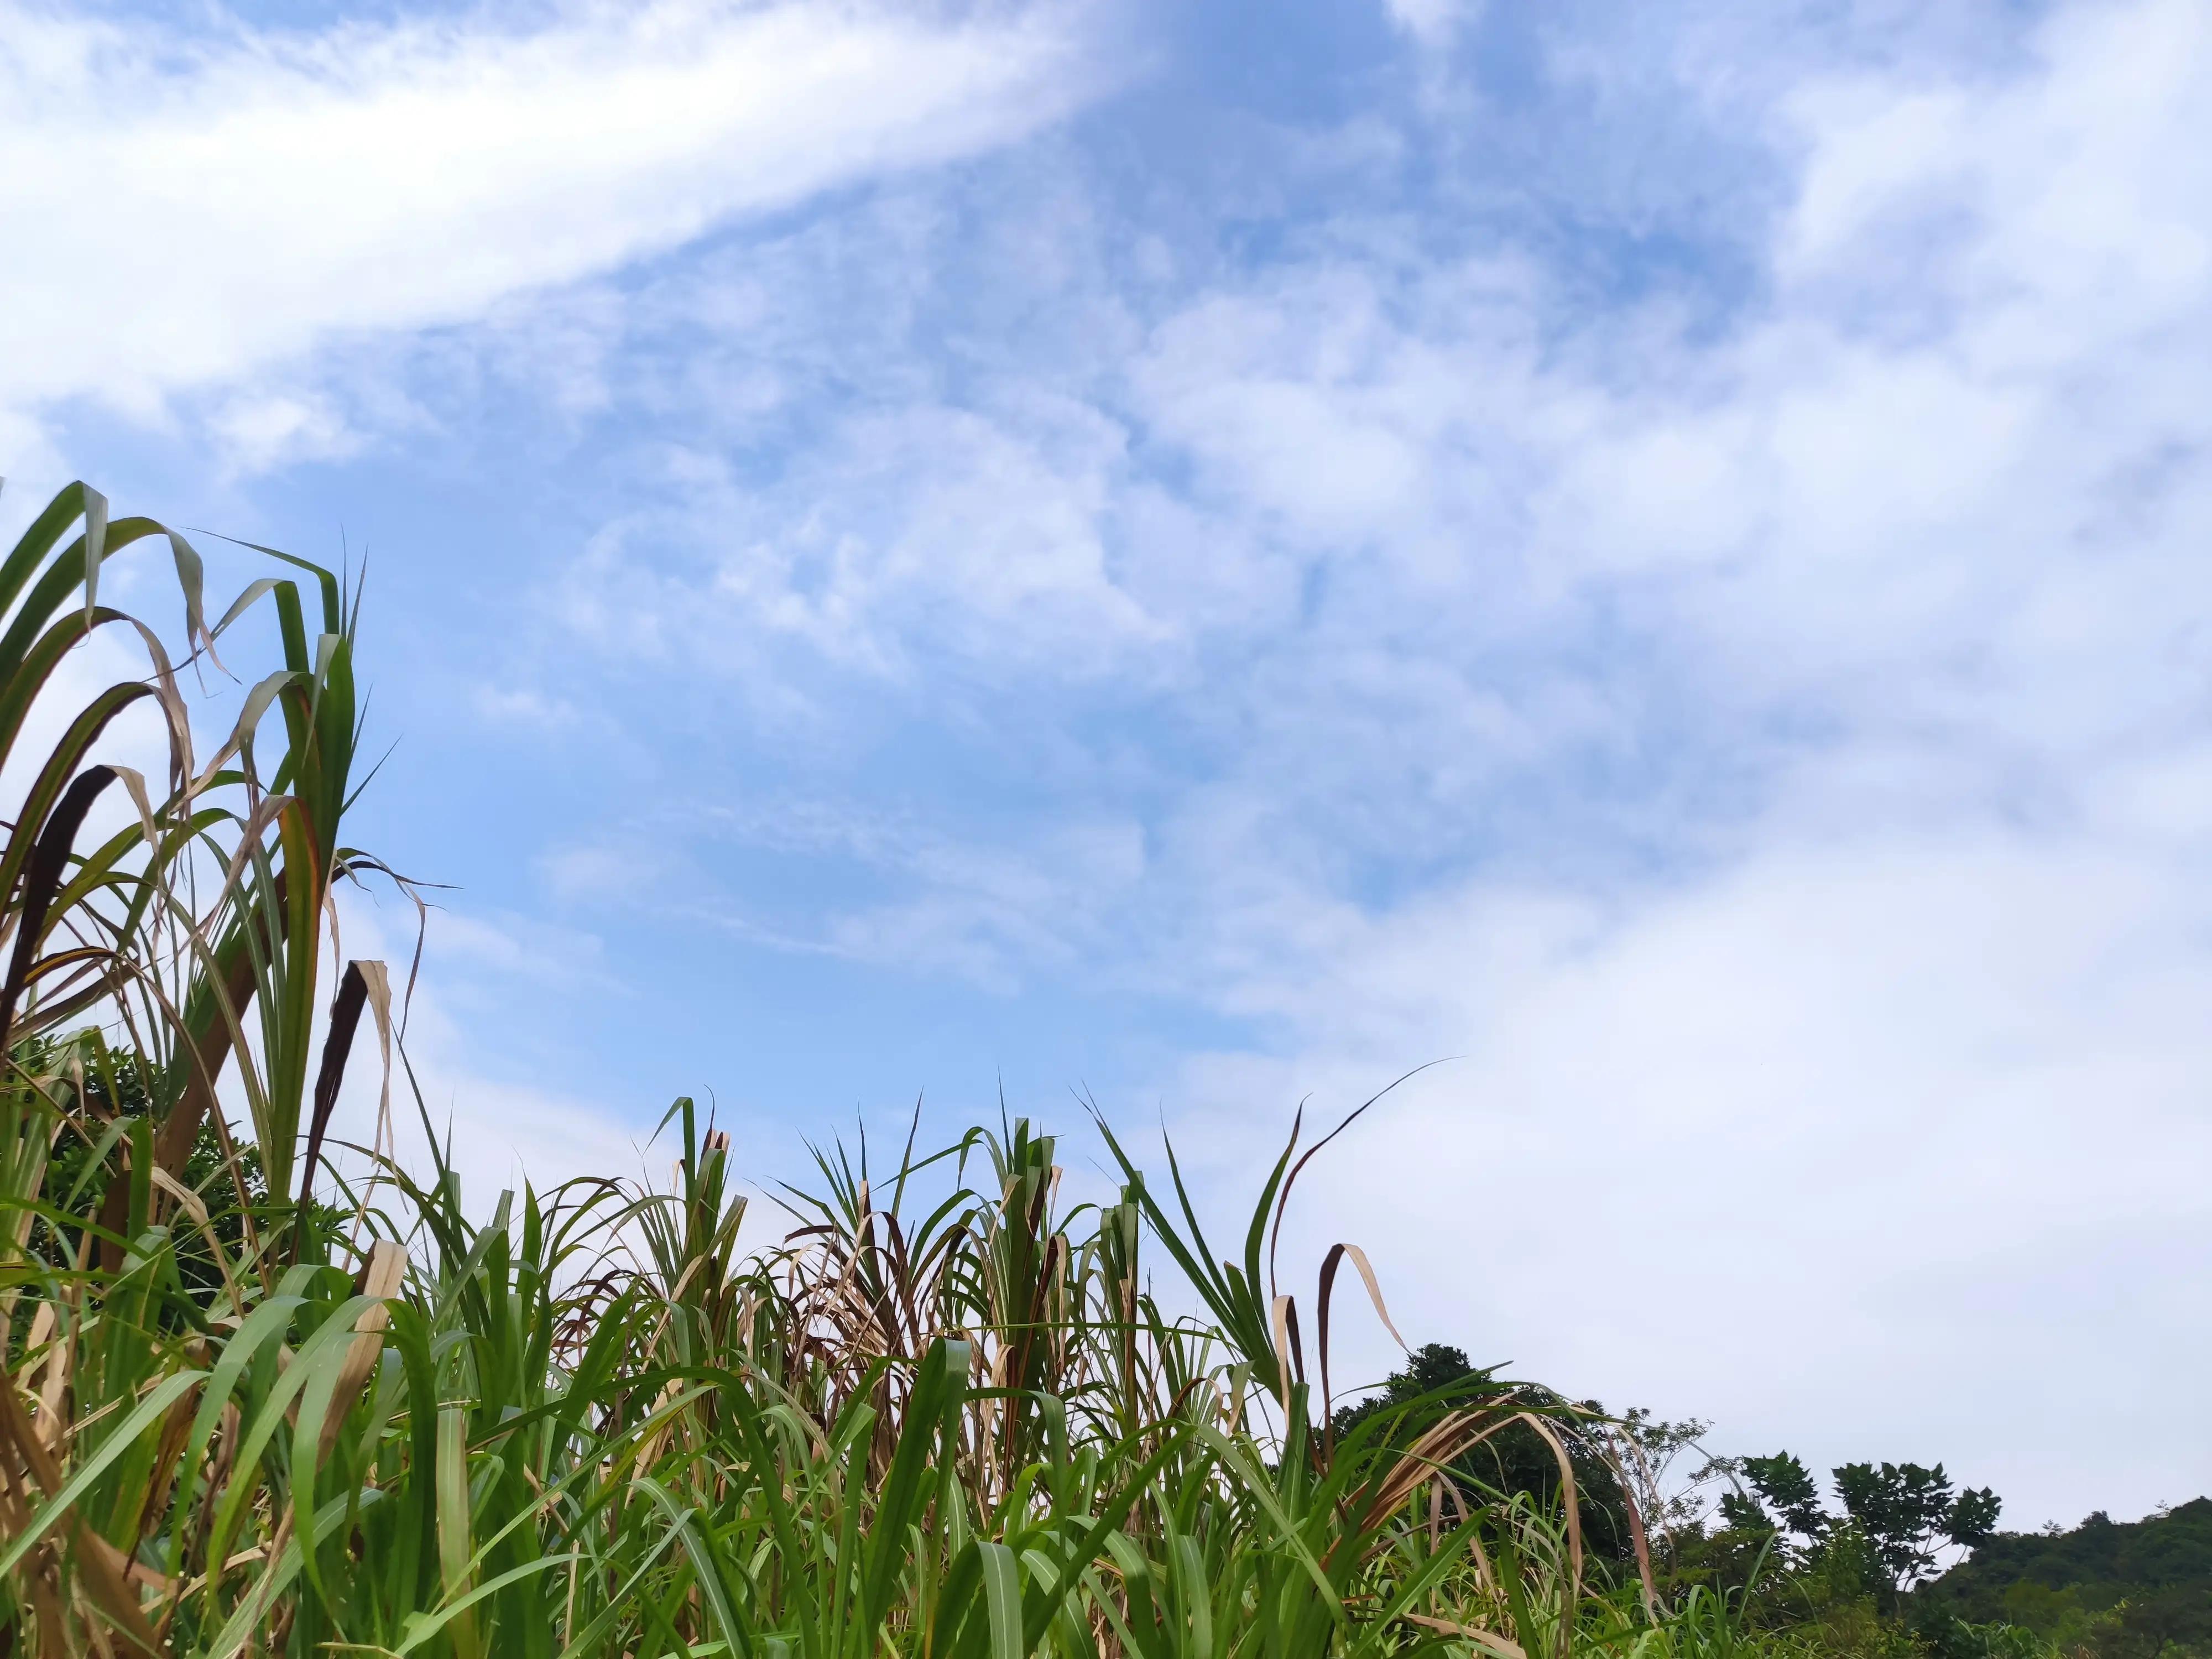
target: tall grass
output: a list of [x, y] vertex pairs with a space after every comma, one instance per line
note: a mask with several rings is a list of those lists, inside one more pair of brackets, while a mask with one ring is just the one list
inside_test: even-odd
[[[1121, 1182], [1111, 1203], [1067, 1203], [1054, 1138], [1003, 1119], [875, 1176], [834, 1146], [782, 1200], [793, 1218], [776, 1243], [748, 1248], [729, 1142], [679, 1101], [663, 1127], [679, 1152], [669, 1188], [600, 1179], [506, 1196], [473, 1219], [450, 1169], [376, 1163], [377, 1182], [336, 1206], [312, 1199], [343, 1071], [364, 1012], [390, 1042], [389, 992], [380, 964], [334, 964], [331, 885], [382, 868], [342, 841], [357, 745], [352, 602], [329, 573], [279, 560], [210, 626], [188, 543], [72, 485], [33, 524], [0, 571], [0, 761], [33, 779], [0, 866], [0, 944], [13, 953], [0, 1000], [0, 1651], [66, 1655], [738, 1656], [744, 1659], [1279, 1658], [1443, 1653], [1498, 1659], [1742, 1645], [1725, 1606], [1667, 1613], [1641, 1584], [1594, 1582], [1583, 1558], [1568, 1453], [1602, 1442], [1603, 1426], [1540, 1392], [1477, 1380], [1331, 1435], [1328, 1356], [1338, 1270], [1349, 1264], [1388, 1322], [1367, 1260], [1346, 1245], [1323, 1259], [1310, 1304], [1279, 1287], [1273, 1240], [1303, 1158], [1297, 1132], [1261, 1181], [1236, 1249], [1215, 1249], [1173, 1164], [1159, 1192], [1100, 1122]], [[228, 740], [200, 762], [176, 672], [155, 631], [95, 602], [102, 560], [153, 538], [173, 556], [193, 667], [214, 672], [232, 635], [272, 612], [278, 668], [253, 684]], [[12, 749], [63, 653], [104, 626], [138, 641], [148, 670], [70, 714], [52, 754], [19, 762]], [[1558, 1449], [1563, 1504], [1486, 1492], [1447, 1466], [1516, 1423]], [[169, 766], [158, 783], [89, 758], [108, 719], [147, 698], [161, 712]], [[129, 820], [98, 844], [77, 844], [93, 801], [120, 782]], [[233, 1145], [216, 1103], [228, 1067], [252, 1122], [251, 1148]]]

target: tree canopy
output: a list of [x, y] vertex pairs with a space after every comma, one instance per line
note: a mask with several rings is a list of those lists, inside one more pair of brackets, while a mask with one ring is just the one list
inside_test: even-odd
[[[1407, 1363], [1369, 1397], [1336, 1410], [1333, 1423], [1339, 1439], [1373, 1416], [1395, 1411], [1405, 1415], [1391, 1432], [1393, 1442], [1407, 1443], [1450, 1405], [1452, 1389], [1495, 1384], [1498, 1366], [1476, 1367], [1462, 1348], [1431, 1342], [1409, 1353]], [[1475, 1490], [1508, 1496], [1526, 1495], [1547, 1511], [1559, 1504], [1561, 1480], [1559, 1454], [1536, 1428], [1517, 1422], [1485, 1440], [1451, 1466]], [[1594, 1436], [1581, 1435], [1553, 1420], [1574, 1479], [1585, 1545], [1595, 1555], [1626, 1562], [1634, 1556], [1633, 1534], [1628, 1520], [1628, 1502], [1614, 1465]], [[1530, 1390], [1531, 1404], [1550, 1407], [1567, 1403], [1547, 1390]], [[1602, 1412], [1595, 1401], [1579, 1402], [1594, 1416]]]

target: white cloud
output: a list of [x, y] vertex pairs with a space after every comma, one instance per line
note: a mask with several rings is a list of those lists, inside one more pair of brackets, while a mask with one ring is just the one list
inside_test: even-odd
[[1435, 47], [1446, 43], [1475, 10], [1474, 0], [1384, 0], [1385, 9], [1394, 24], [1425, 46]]
[[464, 970], [495, 975], [512, 982], [558, 983], [573, 988], [584, 986], [607, 988], [601, 942], [596, 936], [515, 915], [489, 918], [436, 904], [427, 922], [441, 962], [462, 964]]
[[[659, 457], [678, 509], [607, 527], [564, 573], [553, 600], [566, 625], [611, 651], [641, 652], [751, 680], [750, 690], [778, 711], [775, 724], [812, 720], [787, 657], [727, 652], [732, 633], [743, 632], [841, 672], [910, 683], [922, 677], [918, 660], [948, 653], [970, 664], [1049, 668], [1073, 678], [1127, 672], [1133, 655], [1174, 648], [1181, 631], [1121, 579], [1116, 520], [1127, 478], [1126, 430], [1106, 412], [1035, 384], [1012, 388], [1005, 405], [983, 412], [931, 400], [852, 413], [771, 492], [720, 458], [689, 448]], [[670, 544], [704, 549], [695, 562], [671, 563]]]
[[[788, 291], [707, 281], [689, 304], [744, 298], [738, 377], [747, 385], [817, 376], [864, 386], [781, 477], [742, 477], [702, 441], [669, 480], [684, 512], [613, 527], [562, 585], [578, 621], [623, 652], [648, 642], [667, 671], [759, 675], [762, 729], [830, 744], [859, 700], [1017, 727], [1032, 696], [1048, 710], [1084, 706], [1088, 682], [1184, 694], [1160, 715], [1218, 758], [1161, 809], [1170, 850], [1151, 866], [1149, 926], [1175, 941], [1284, 891], [1332, 887], [1347, 859], [1463, 859], [1473, 826], [1533, 866], [1612, 838], [1697, 859], [1741, 846], [1781, 770], [1824, 763], [1806, 810], [1879, 816], [1931, 804], [2079, 811], [2082, 757], [2184, 734], [2212, 635], [2212, 593], [2189, 576], [2212, 514], [2201, 454], [2212, 438], [2193, 371], [2212, 351], [2212, 313], [2163, 256], [2212, 231], [2212, 191], [2191, 113], [2212, 96], [2212, 57], [2185, 7], [2063, 14], [2010, 76], [1855, 77], [1790, 88], [1778, 109], [1803, 186], [1772, 234], [1771, 289], [1722, 332], [1691, 332], [1662, 305], [1594, 309], [1532, 256], [1434, 256], [1396, 220], [1342, 219], [1252, 269], [1231, 269], [1146, 313], [1080, 232], [1038, 289], [1009, 294], [1059, 321], [1033, 374], [1001, 362], [952, 405], [925, 348], [879, 319], [908, 315], [951, 255], [906, 222], [758, 251]], [[1644, 775], [1599, 823], [1562, 820], [1588, 768]], [[2159, 60], [2117, 139], [2087, 116], [2146, 52]], [[1922, 153], [1884, 137], [1933, 97], [1961, 139]], [[839, 287], [845, 271], [898, 270], [896, 289]], [[1048, 195], [1039, 222], [1085, 224]], [[1013, 690], [970, 705], [967, 682]], [[633, 599], [610, 620], [597, 595]]]
[[544, 854], [538, 860], [539, 875], [556, 896], [565, 902], [592, 901], [603, 902], [634, 899], [647, 891], [669, 872], [667, 855], [641, 835], [614, 841], [565, 846]]
[[[1970, 827], [1942, 836], [1783, 841], [1719, 877], [1619, 906], [1479, 883], [1334, 929], [1330, 949], [1268, 982], [1295, 1043], [1268, 1061], [1232, 1054], [1193, 1063], [1175, 1093], [1182, 1100], [1239, 1103], [1191, 1122], [1193, 1144], [1212, 1148], [1218, 1191], [1249, 1181], [1250, 1103], [1317, 1094], [1316, 1122], [1355, 1103], [1414, 1058], [1464, 1056], [1413, 1081], [1310, 1172], [1284, 1260], [1304, 1300], [1319, 1249], [1337, 1237], [1367, 1244], [1410, 1337], [1451, 1341], [1565, 1388], [1721, 1419], [1725, 1448], [1934, 1458], [2008, 1495], [2015, 1523], [2176, 1498], [2212, 1478], [2212, 1435], [2166, 1432], [2140, 1449], [2111, 1443], [2078, 1422], [2082, 1377], [2190, 1375], [2205, 1364], [2203, 1198], [2195, 1176], [2212, 1146], [2201, 1090], [2212, 1055], [2203, 1025], [2206, 838], [2171, 863], [2087, 841]], [[1387, 1362], [1383, 1340], [1355, 1319], [1340, 1335], [1344, 1376], [1370, 1375]], [[2156, 1305], [2135, 1307], [2130, 1286], [2155, 1285]]]
[[1145, 872], [1146, 853], [1140, 827], [1126, 820], [1037, 828], [1018, 848], [939, 843], [916, 847], [898, 861], [916, 877], [921, 894], [868, 907], [852, 907], [830, 918], [820, 947], [859, 961], [896, 966], [904, 971], [957, 975], [993, 991], [1015, 992], [1030, 972], [1067, 969], [1086, 946], [1095, 949], [1109, 936], [1116, 906], [1133, 895]]
[[[2201, 108], [2212, 48], [2212, 20], [2188, 0], [2150, 0], [2123, 9], [2081, 7], [2062, 13], [2043, 31], [2027, 71], [1996, 87], [1907, 86], [1854, 81], [1806, 88], [1792, 102], [1815, 144], [1784, 251], [1784, 270], [1799, 277], [1878, 234], [1880, 246], [1911, 246], [1915, 232], [1928, 237], [1948, 299], [1988, 304], [1997, 314], [1984, 327], [2010, 350], [2063, 361], [2113, 326], [2131, 334], [2156, 313], [2199, 309], [2212, 249], [2200, 212], [2212, 183], [2212, 165], [2201, 145], [2176, 142]], [[2021, 300], [2063, 302], [2057, 330], [2037, 337], [2014, 329]], [[1895, 274], [1862, 272], [1888, 287]]]
[[[1102, 950], [1113, 932], [1118, 906], [1139, 890], [1148, 858], [1141, 826], [1130, 817], [1075, 819], [986, 845], [926, 828], [891, 812], [846, 810], [825, 801], [772, 797], [698, 812], [642, 815], [602, 841], [566, 848], [540, 861], [539, 875], [562, 904], [638, 917], [651, 911], [677, 924], [709, 923], [721, 934], [784, 951], [961, 979], [990, 992], [1012, 993], [1039, 965], [1071, 966], [1083, 951]], [[720, 872], [736, 851], [756, 868], [769, 860], [806, 872], [796, 895], [781, 881], [761, 881], [740, 896], [723, 892]]]
[[528, 687], [508, 687], [481, 684], [473, 690], [471, 700], [478, 716], [488, 724], [502, 727], [534, 729], [550, 732], [574, 726], [580, 716], [568, 700]]
[[[740, 211], [776, 207], [887, 170], [925, 166], [1007, 140], [1066, 111], [1097, 84], [1087, 15], [1072, 5], [1042, 4], [945, 20], [876, 6], [742, 5], [664, 0], [643, 9], [578, 4], [526, 30], [480, 17], [337, 27], [321, 34], [189, 38], [11, 3], [0, 15], [0, 223], [16, 228], [0, 280], [0, 313], [10, 320], [3, 402], [15, 408], [80, 395], [148, 412], [176, 390], [243, 375], [346, 331], [412, 328], [471, 317], [514, 291], [570, 281], [677, 245]], [[271, 429], [265, 412], [244, 421], [249, 434]]]
[[301, 461], [332, 459], [354, 453], [362, 441], [326, 399], [311, 394], [301, 396], [271, 392], [244, 394], [228, 398], [207, 423], [233, 475], [258, 473]]

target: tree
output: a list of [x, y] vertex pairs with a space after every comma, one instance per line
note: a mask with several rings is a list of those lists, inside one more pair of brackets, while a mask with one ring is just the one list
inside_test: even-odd
[[1898, 1589], [1907, 1589], [1934, 1569], [1936, 1549], [1943, 1542], [1968, 1547], [1986, 1540], [1992, 1534], [2002, 1504], [1991, 1490], [1986, 1488], [1954, 1494], [1952, 1483], [1941, 1463], [1934, 1465], [1848, 1463], [1833, 1471], [1837, 1489], [1850, 1520], [1866, 1536]]
[[1764, 1457], [1747, 1457], [1740, 1461], [1740, 1469], [1758, 1495], [1754, 1499], [1736, 1492], [1723, 1495], [1720, 1506], [1724, 1521], [1734, 1528], [1748, 1531], [1788, 1530], [1814, 1543], [1825, 1537], [1832, 1523], [1822, 1507], [1815, 1481], [1801, 1461], [1787, 1452]]
[[1742, 1531], [1789, 1532], [1801, 1540], [1807, 1553], [1830, 1545], [1845, 1528], [1862, 1540], [1887, 1579], [1892, 1595], [1910, 1589], [1934, 1569], [1936, 1549], [1945, 1543], [1972, 1547], [1992, 1537], [2002, 1503], [1988, 1487], [1956, 1492], [1942, 1465], [1847, 1463], [1831, 1472], [1844, 1514], [1838, 1518], [1823, 1507], [1814, 1479], [1799, 1459], [1787, 1453], [1739, 1460], [1737, 1468], [1753, 1492], [1725, 1494], [1719, 1505], [1726, 1525]]
[[[1670, 1564], [1681, 1539], [1699, 1529], [1706, 1509], [1701, 1489], [1726, 1474], [1726, 1462], [1705, 1452], [1700, 1443], [1711, 1425], [1694, 1419], [1674, 1422], [1659, 1419], [1646, 1407], [1632, 1407], [1621, 1415], [1613, 1429], [1620, 1474], [1626, 1479], [1656, 1555]], [[1687, 1475], [1677, 1473], [1677, 1466], [1686, 1455], [1695, 1453], [1697, 1461]]]
[[[1594, 1555], [1626, 1563], [1634, 1558], [1633, 1534], [1628, 1517], [1630, 1498], [1599, 1436], [1582, 1433], [1553, 1421], [1568, 1453], [1585, 1544]], [[1543, 1437], [1526, 1424], [1516, 1422], [1486, 1439], [1452, 1465], [1474, 1498], [1480, 1492], [1528, 1495], [1547, 1509], [1559, 1504], [1561, 1481], [1558, 1457]], [[1358, 1425], [1385, 1411], [1401, 1411], [1457, 1383], [1473, 1386], [1494, 1383], [1496, 1367], [1477, 1368], [1457, 1346], [1431, 1342], [1409, 1353], [1407, 1365], [1367, 1399], [1338, 1408], [1331, 1420], [1340, 1441]], [[1391, 1431], [1392, 1440], [1409, 1443], [1431, 1419], [1410, 1411]], [[1540, 1389], [1523, 1389], [1531, 1405], [1559, 1405], [1562, 1398]], [[1675, 1425], [1650, 1424], [1647, 1415], [1643, 1426], [1656, 1441]], [[1595, 1417], [1601, 1411], [1594, 1402], [1582, 1402]]]

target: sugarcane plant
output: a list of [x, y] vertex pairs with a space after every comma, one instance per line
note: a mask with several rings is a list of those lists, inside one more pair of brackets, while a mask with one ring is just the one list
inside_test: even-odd
[[[0, 1651], [56, 1656], [413, 1655], [467, 1659], [730, 1655], [738, 1659], [1313, 1659], [1430, 1653], [1535, 1659], [1646, 1641], [1669, 1628], [1651, 1596], [1587, 1580], [1568, 1449], [1602, 1439], [1602, 1425], [1547, 1394], [1480, 1378], [1333, 1433], [1328, 1352], [1335, 1275], [1348, 1263], [1389, 1326], [1377, 1276], [1350, 1244], [1325, 1256], [1308, 1311], [1318, 1366], [1309, 1373], [1298, 1298], [1276, 1285], [1273, 1243], [1307, 1149], [1297, 1128], [1257, 1189], [1238, 1261], [1217, 1257], [1170, 1152], [1172, 1213], [1100, 1119], [1121, 1182], [1109, 1202], [1067, 1203], [1055, 1138], [1005, 1115], [877, 1175], [836, 1143], [817, 1151], [815, 1182], [770, 1190], [787, 1224], [753, 1240], [728, 1138], [681, 1100], [661, 1126], [678, 1152], [669, 1183], [594, 1177], [471, 1207], [434, 1133], [426, 1168], [402, 1167], [380, 1130], [343, 1172], [329, 1156], [339, 1088], [364, 1013], [418, 1113], [382, 966], [337, 958], [333, 884], [391, 872], [343, 838], [362, 740], [354, 659], [360, 590], [284, 554], [210, 623], [199, 556], [185, 538], [74, 484], [34, 520], [0, 571], [0, 773], [23, 790], [0, 863]], [[97, 598], [102, 564], [142, 542], [167, 545], [183, 605], [183, 654]], [[184, 684], [229, 675], [220, 653], [268, 614], [280, 665], [245, 688], [223, 738], [201, 762]], [[1467, 1453], [1517, 1424], [1559, 1448], [1564, 1502], [1547, 1510], [1468, 1476]], [[134, 641], [145, 668], [55, 718], [56, 665], [103, 628]], [[166, 766], [156, 779], [96, 755], [112, 720], [142, 702], [157, 714]], [[27, 732], [59, 730], [51, 750], [17, 757]]]

